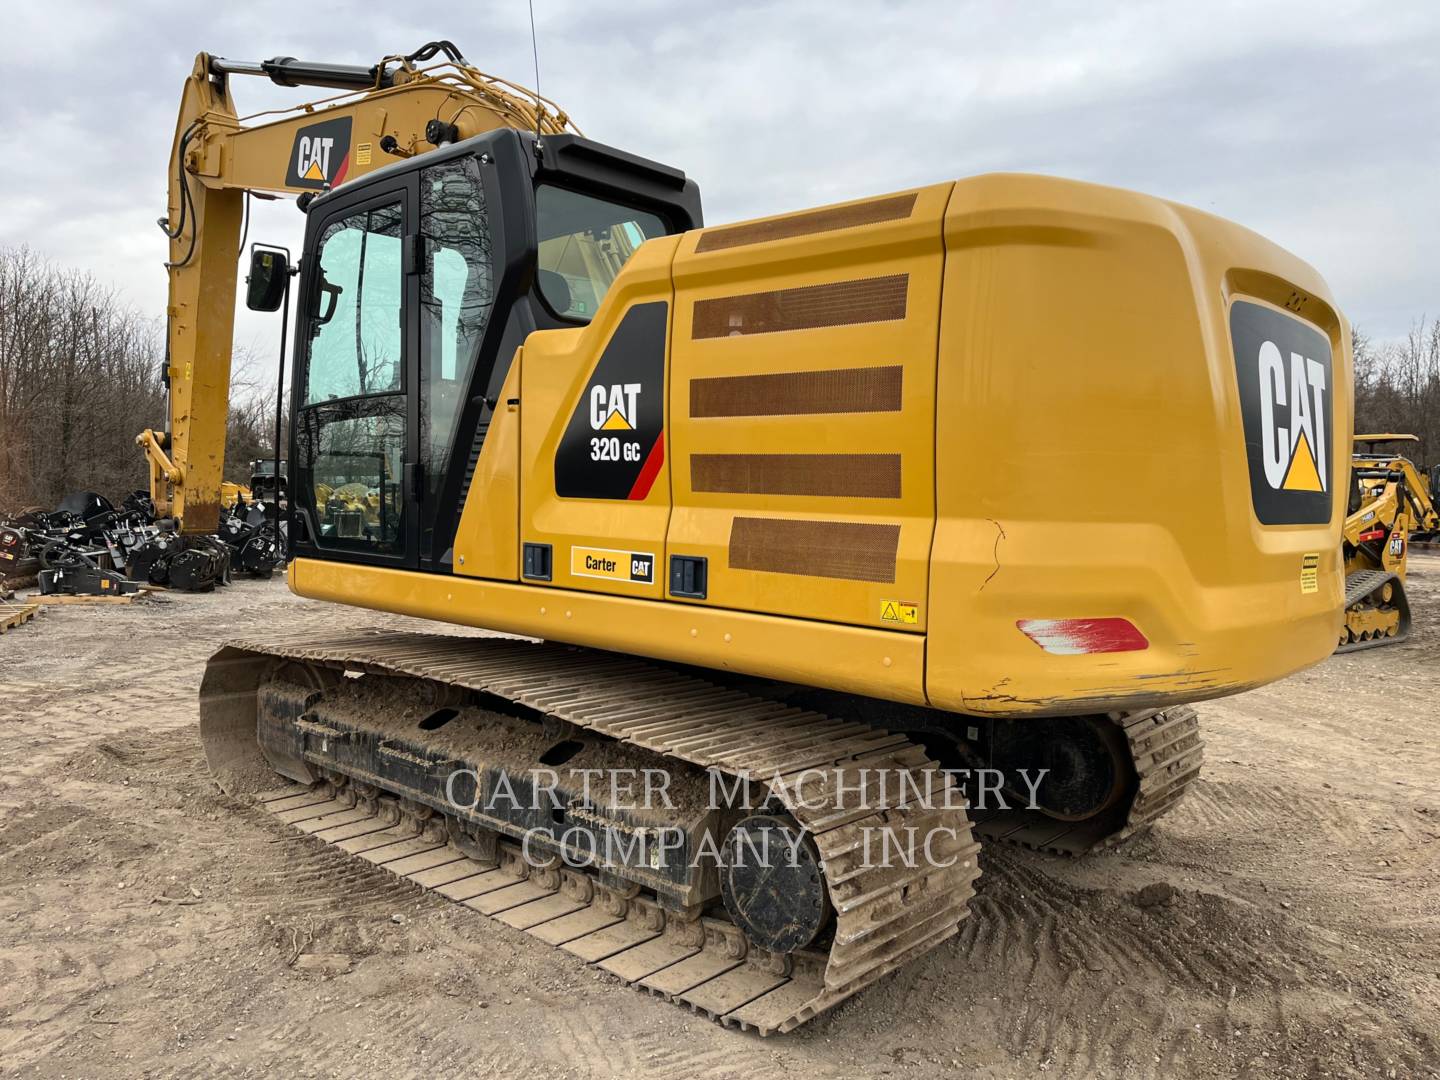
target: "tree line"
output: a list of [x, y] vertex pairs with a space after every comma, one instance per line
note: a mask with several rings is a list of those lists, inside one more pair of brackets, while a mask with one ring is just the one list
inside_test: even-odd
[[1358, 330], [1352, 335], [1355, 370], [1355, 433], [1408, 433], [1421, 437], [1419, 448], [1388, 446], [1426, 466], [1440, 465], [1440, 319], [1421, 318], [1401, 340], [1377, 343]]
[[[55, 264], [27, 247], [0, 248], [0, 512], [31, 506], [52, 507], [71, 491], [94, 490], [115, 501], [148, 483], [143, 457], [133, 440], [142, 428], [164, 428], [166, 414], [163, 323], [126, 304], [115, 289], [80, 271]], [[1412, 432], [1423, 440], [1418, 450], [1407, 451], [1426, 465], [1440, 464], [1440, 319], [1421, 318], [1402, 339], [1377, 343], [1358, 330], [1354, 332], [1356, 432]], [[231, 413], [227, 434], [225, 478], [241, 483], [248, 479], [249, 461], [273, 454], [274, 392], [267, 384], [271, 360], [259, 365], [241, 350], [232, 361]]]
[[[148, 487], [148, 472], [135, 438], [144, 428], [164, 429], [166, 416], [163, 321], [136, 311], [115, 289], [87, 273], [55, 264], [27, 247], [0, 247], [0, 512], [16, 512], [30, 506], [52, 509], [68, 492], [95, 490], [118, 504], [127, 492]], [[230, 425], [227, 430], [226, 479], [247, 480], [250, 459], [270, 455], [273, 444], [274, 400], [251, 374], [257, 366], [241, 353], [233, 365]]]

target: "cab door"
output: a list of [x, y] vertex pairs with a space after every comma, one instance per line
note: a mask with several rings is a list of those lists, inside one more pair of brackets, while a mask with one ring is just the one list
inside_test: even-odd
[[356, 192], [356, 198], [329, 200], [307, 227], [307, 259], [302, 274], [292, 390], [297, 397], [293, 435], [297, 528], [293, 534], [296, 553], [331, 560], [400, 567], [418, 566], [420, 515], [419, 427], [416, 382], [418, 282], [413, 253], [418, 200], [414, 173]]

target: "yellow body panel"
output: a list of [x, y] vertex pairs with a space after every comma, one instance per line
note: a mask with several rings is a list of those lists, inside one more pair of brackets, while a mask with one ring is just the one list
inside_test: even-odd
[[502, 386], [497, 409], [492, 418], [470, 488], [482, 496], [466, 500], [456, 534], [454, 552], [454, 571], [461, 575], [513, 581], [519, 578], [519, 542], [518, 537], [520, 438], [519, 391], [523, 349], [517, 351]]
[[[675, 499], [669, 534], [670, 552], [708, 558], [710, 596], [698, 603], [921, 632], [925, 624], [929, 552], [934, 521], [935, 370], [943, 261], [942, 220], [953, 183], [899, 195], [914, 198], [908, 213], [890, 220], [705, 250], [702, 241], [726, 229], [696, 231], [682, 238], [675, 261], [676, 310], [672, 344], [669, 420]], [[697, 304], [811, 288], [867, 288], [866, 283], [903, 277], [903, 317], [878, 309], [873, 319], [841, 304], [815, 315], [834, 324], [791, 330], [735, 325], [712, 337], [696, 325]], [[736, 517], [762, 522], [780, 520], [899, 530], [893, 565], [858, 570], [848, 562], [844, 534], [833, 528], [819, 529], [807, 574], [758, 569], [730, 556]], [[767, 394], [765, 381], [753, 381], [755, 399], [738, 415], [694, 415], [693, 383], [795, 374], [802, 379], [859, 376], [897, 367], [898, 401], [872, 403], [872, 411], [821, 411], [816, 387]], [[758, 455], [790, 475], [750, 477], [751, 490], [707, 491], [696, 461], [722, 461], [733, 474]], [[896, 603], [914, 609], [915, 622], [881, 618]], [[865, 200], [834, 208], [837, 215], [876, 202]], [[872, 493], [894, 479], [894, 492]], [[777, 479], [792, 490], [775, 491]], [[864, 475], [881, 468], [887, 476]]]
[[[939, 509], [932, 569], [928, 695], [936, 706], [971, 712], [1071, 711], [1087, 700], [1095, 709], [1190, 700], [1274, 679], [1328, 656], [1339, 622], [1344, 586], [1334, 537], [1344, 507], [1343, 484], [1332, 483], [1332, 522], [1322, 526], [1261, 526], [1252, 511], [1228, 321], [1230, 300], [1241, 295], [1279, 306], [1303, 294], [1302, 311], [1332, 342], [1336, 384], [1332, 477], [1343, 477], [1350, 426], [1349, 333], [1314, 270], [1253, 233], [1201, 212], [1114, 189], [1040, 177], [996, 175], [957, 183], [946, 221], [947, 260], [937, 408], [942, 418], [937, 446]], [[1150, 640], [1146, 651], [1051, 656], [1014, 629], [1017, 618], [1126, 617]], [[1302, 557], [1320, 552], [1319, 590], [1308, 595], [1299, 588]]]
[[[647, 242], [625, 267], [588, 328], [530, 334], [519, 357], [520, 413], [501, 412], [484, 447], [456, 542], [460, 577], [297, 561], [291, 585], [304, 595], [973, 713], [1014, 716], [1140, 708], [1214, 697], [1273, 680], [1328, 656], [1340, 625], [1343, 590], [1339, 545], [1351, 420], [1349, 331], [1316, 271], [1253, 233], [1200, 212], [1133, 193], [1035, 176], [988, 176], [819, 211]], [[1328, 343], [1332, 358], [1331, 454], [1317, 524], [1260, 523], [1231, 337], [1231, 306], [1242, 301]], [[635, 304], [670, 301], [665, 389], [665, 466], [643, 501], [556, 497], [555, 450], [615, 329]], [[1016, 621], [1125, 618], [1144, 636], [1146, 648], [1070, 655], [1045, 650]], [[574, 574], [573, 548], [655, 552], [655, 585]], [[707, 557], [710, 589], [703, 602], [668, 595], [667, 554]], [[515, 565], [498, 547], [552, 543], [554, 581], [511, 583]], [[841, 540], [895, 528], [892, 564], [854, 568]], [[902, 370], [859, 384], [815, 374], [869, 366]], [[503, 528], [512, 468], [520, 480], [518, 536]]]
[[923, 704], [924, 638], [878, 630], [813, 623], [756, 613], [719, 611], [604, 594], [297, 558], [289, 566], [290, 589], [301, 596], [423, 618], [803, 683], [841, 687], [855, 692], [913, 704]]

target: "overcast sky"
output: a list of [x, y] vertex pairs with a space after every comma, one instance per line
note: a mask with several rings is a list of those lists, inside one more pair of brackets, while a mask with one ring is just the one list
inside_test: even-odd
[[[590, 137], [681, 167], [700, 183], [708, 223], [716, 224], [993, 170], [1035, 171], [1133, 188], [1204, 208], [1258, 230], [1318, 267], [1353, 323], [1379, 339], [1401, 335], [1419, 316], [1440, 314], [1436, 181], [1440, 150], [1440, 5], [1420, 0], [1361, 3], [871, 3], [684, 3], [536, 0], [542, 90], [563, 105]], [[142, 312], [164, 312], [166, 242], [154, 222], [165, 209], [166, 166], [181, 86], [199, 50], [244, 60], [287, 54], [310, 60], [363, 63], [448, 37], [482, 70], [534, 83], [526, 0], [334, 4], [249, 0], [242, 4], [8, 2], [4, 16], [7, 41], [0, 115], [7, 160], [0, 174], [0, 245], [25, 244], [116, 285]], [[237, 77], [232, 87], [241, 114], [329, 94]], [[262, 206], [250, 239], [299, 244], [301, 217], [289, 202]], [[236, 344], [272, 355], [275, 321], [241, 313]]]

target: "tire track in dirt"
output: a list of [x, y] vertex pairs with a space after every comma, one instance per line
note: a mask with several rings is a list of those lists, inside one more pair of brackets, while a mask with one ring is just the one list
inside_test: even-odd
[[[191, 853], [223, 859], [230, 874], [246, 881], [245, 894], [229, 901], [236, 910], [273, 911], [281, 907], [300, 917], [321, 913], [331, 918], [390, 912], [398, 905], [413, 903], [425, 894], [419, 887], [318, 841], [281, 827], [271, 816], [219, 793], [205, 768], [201, 747], [196, 736], [176, 745], [174, 733], [148, 731], [143, 734], [124, 733], [102, 739], [69, 761], [69, 767], [83, 771], [88, 780], [107, 779], [156, 796], [167, 795], [180, 809], [143, 824], [179, 859]], [[200, 819], [209, 811], [227, 822], [243, 821], [247, 827], [267, 835], [264, 849], [236, 848], [227, 824]]]
[[1423, 849], [1440, 838], [1440, 814], [1419, 813], [1414, 806], [1338, 794], [1327, 797], [1310, 796], [1292, 787], [1238, 780], [1202, 780], [1194, 787], [1172, 822], [1192, 839], [1203, 843], [1210, 840], [1262, 848], [1287, 847], [1292, 858], [1302, 852], [1320, 857], [1347, 849], [1363, 849], [1397, 867], [1407, 866], [1419, 874], [1435, 868], [1435, 855]]
[[[1250, 1051], [1244, 1035], [1256, 1013], [1269, 1017], [1281, 1041], [1303, 1043], [1324, 1035], [1312, 1018], [1317, 1012], [1338, 1018], [1357, 1015], [1355, 1006], [1329, 989], [1333, 974], [1326, 956], [1315, 952], [1280, 917], [1235, 899], [1198, 891], [1177, 890], [1156, 907], [1137, 907], [1133, 894], [1076, 886], [1051, 875], [1057, 861], [1010, 852], [991, 853], [970, 922], [954, 946], [959, 969], [1002, 989], [994, 1006], [1001, 1045], [1013, 1055], [1034, 1060], [1062, 1075], [1174, 1076], [1205, 1057], [1243, 1065]], [[1377, 1067], [1398, 1054], [1397, 1046], [1359, 1039], [1353, 1051], [1357, 1062]], [[1393, 1024], [1396, 1018], [1361, 1009], [1365, 1021]], [[1425, 1045], [1423, 1031], [1414, 1027], [1407, 1033], [1413, 1045]], [[1307, 1002], [1301, 1016], [1292, 1015], [1288, 1002]], [[1407, 1057], [1419, 1065], [1425, 1054], [1413, 1049]]]

